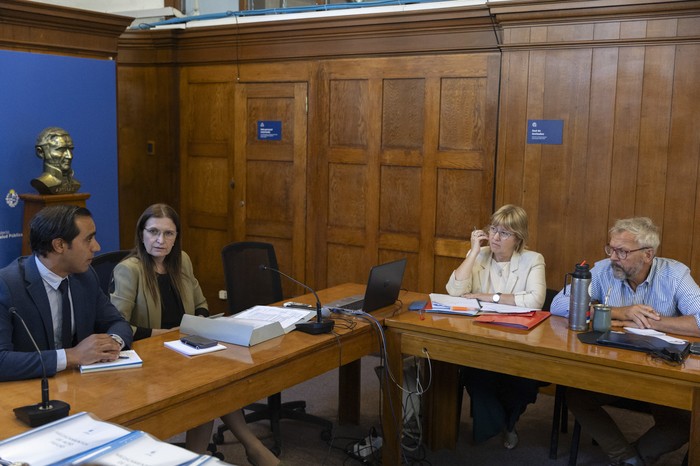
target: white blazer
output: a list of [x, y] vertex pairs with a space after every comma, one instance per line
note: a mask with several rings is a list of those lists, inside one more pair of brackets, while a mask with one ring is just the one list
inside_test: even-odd
[[510, 273], [504, 290], [489, 290], [489, 275], [492, 258], [491, 248], [487, 246], [481, 248], [473, 267], [471, 276], [461, 280], [456, 280], [454, 270], [446, 286], [447, 292], [454, 297], [469, 293], [486, 293], [498, 291], [504, 294], [514, 294], [516, 305], [520, 306], [540, 309], [544, 303], [546, 295], [545, 263], [542, 255], [534, 251], [524, 250], [520, 252], [514, 252], [510, 261]]

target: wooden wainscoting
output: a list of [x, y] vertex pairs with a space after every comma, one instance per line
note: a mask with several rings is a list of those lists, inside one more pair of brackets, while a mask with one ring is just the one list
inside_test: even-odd
[[408, 257], [408, 267], [403, 286], [413, 290], [428, 291], [443, 289], [450, 273], [468, 251], [465, 241], [474, 225], [484, 226], [492, 211], [499, 70], [499, 55], [494, 53], [324, 61], [320, 73], [320, 119], [317, 149], [320, 166], [318, 173], [319, 191], [314, 198], [321, 207], [315, 221], [319, 236], [316, 242], [316, 284], [329, 286], [348, 281], [364, 281], [372, 264]]
[[[700, 153], [700, 132], [696, 124], [700, 119], [700, 14], [697, 2], [671, 2], [652, 15], [650, 9], [661, 5], [613, 5], [600, 2], [600, 7], [577, 11], [573, 2], [554, 13], [538, 1], [526, 7], [493, 7], [504, 30], [503, 61], [496, 188], [497, 204], [512, 202], [522, 204], [530, 214], [530, 246], [546, 257], [548, 287], [561, 288], [565, 274], [585, 258], [590, 263], [603, 258], [608, 229], [617, 218], [648, 215], [662, 230], [662, 245], [658, 254], [680, 260], [691, 267], [697, 280], [700, 276], [700, 244], [696, 239], [700, 230], [700, 184], [698, 180]], [[562, 145], [526, 145], [527, 119], [560, 119], [565, 123]]]

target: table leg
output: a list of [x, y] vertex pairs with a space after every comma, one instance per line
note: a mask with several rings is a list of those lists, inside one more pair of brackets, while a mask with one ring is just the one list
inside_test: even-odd
[[358, 424], [360, 416], [361, 382], [361, 360], [357, 360], [339, 367], [339, 387], [338, 420], [339, 424]]
[[462, 388], [459, 384], [459, 366], [454, 364], [440, 361], [432, 360], [432, 377], [431, 386], [425, 394], [426, 399], [423, 405], [425, 409], [424, 419], [426, 443], [430, 449], [434, 451], [445, 448], [453, 450], [456, 446], [457, 436], [460, 419]]

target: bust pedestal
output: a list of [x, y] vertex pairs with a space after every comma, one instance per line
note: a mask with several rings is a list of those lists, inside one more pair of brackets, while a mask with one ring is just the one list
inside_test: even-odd
[[87, 193], [74, 193], [72, 194], [53, 194], [49, 195], [39, 194], [20, 194], [19, 196], [24, 202], [23, 227], [22, 250], [22, 255], [27, 255], [31, 254], [30, 240], [29, 236], [30, 226], [30, 221], [35, 214], [45, 207], [52, 205], [73, 205], [81, 207], [86, 207], [86, 201], [91, 195]]

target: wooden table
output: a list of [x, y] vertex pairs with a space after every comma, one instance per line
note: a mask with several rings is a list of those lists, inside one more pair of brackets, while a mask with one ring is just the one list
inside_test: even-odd
[[[428, 445], [431, 449], [454, 448], [459, 420], [456, 402], [462, 391], [457, 390], [457, 364], [520, 376], [557, 384], [611, 394], [692, 411], [689, 464], [700, 466], [700, 357], [691, 355], [682, 367], [674, 367], [652, 358], [644, 353], [580, 343], [575, 333], [568, 330], [566, 318], [552, 316], [531, 331], [527, 331], [476, 323], [470, 317], [426, 314], [422, 321], [418, 313], [404, 313], [394, 317], [385, 319], [389, 364], [396, 380], [402, 380], [401, 355], [412, 355], [430, 358], [433, 372], [432, 383], [425, 396], [426, 434]], [[384, 422], [384, 465], [400, 464], [399, 439], [401, 426]], [[391, 419], [390, 405], [400, 406], [401, 394], [396, 386], [390, 384], [385, 394], [391, 402], [384, 402], [383, 419]], [[546, 462], [546, 451], [542, 459]]]
[[[63, 371], [50, 379], [50, 397], [71, 404], [71, 413], [90, 411], [103, 420], [113, 422], [135, 430], [143, 430], [161, 439], [165, 439], [217, 417], [341, 366], [339, 389], [339, 418], [341, 422], [356, 422], [359, 418], [360, 386], [360, 358], [378, 350], [377, 330], [360, 319], [353, 331], [336, 326], [337, 339], [333, 334], [310, 335], [295, 331], [249, 348], [228, 344], [226, 350], [190, 358], [164, 347], [163, 342], [181, 337], [177, 331], [135, 342], [134, 348], [144, 361], [142, 368], [87, 374], [74, 370]], [[0, 383], [0, 439], [9, 437], [29, 429], [15, 418], [12, 408], [37, 403], [41, 400], [40, 381], [34, 380]], [[323, 303], [345, 296], [364, 292], [364, 285], [344, 284], [318, 293]], [[293, 300], [311, 303], [315, 302], [311, 294]], [[390, 313], [393, 309], [388, 308], [378, 313]]]

